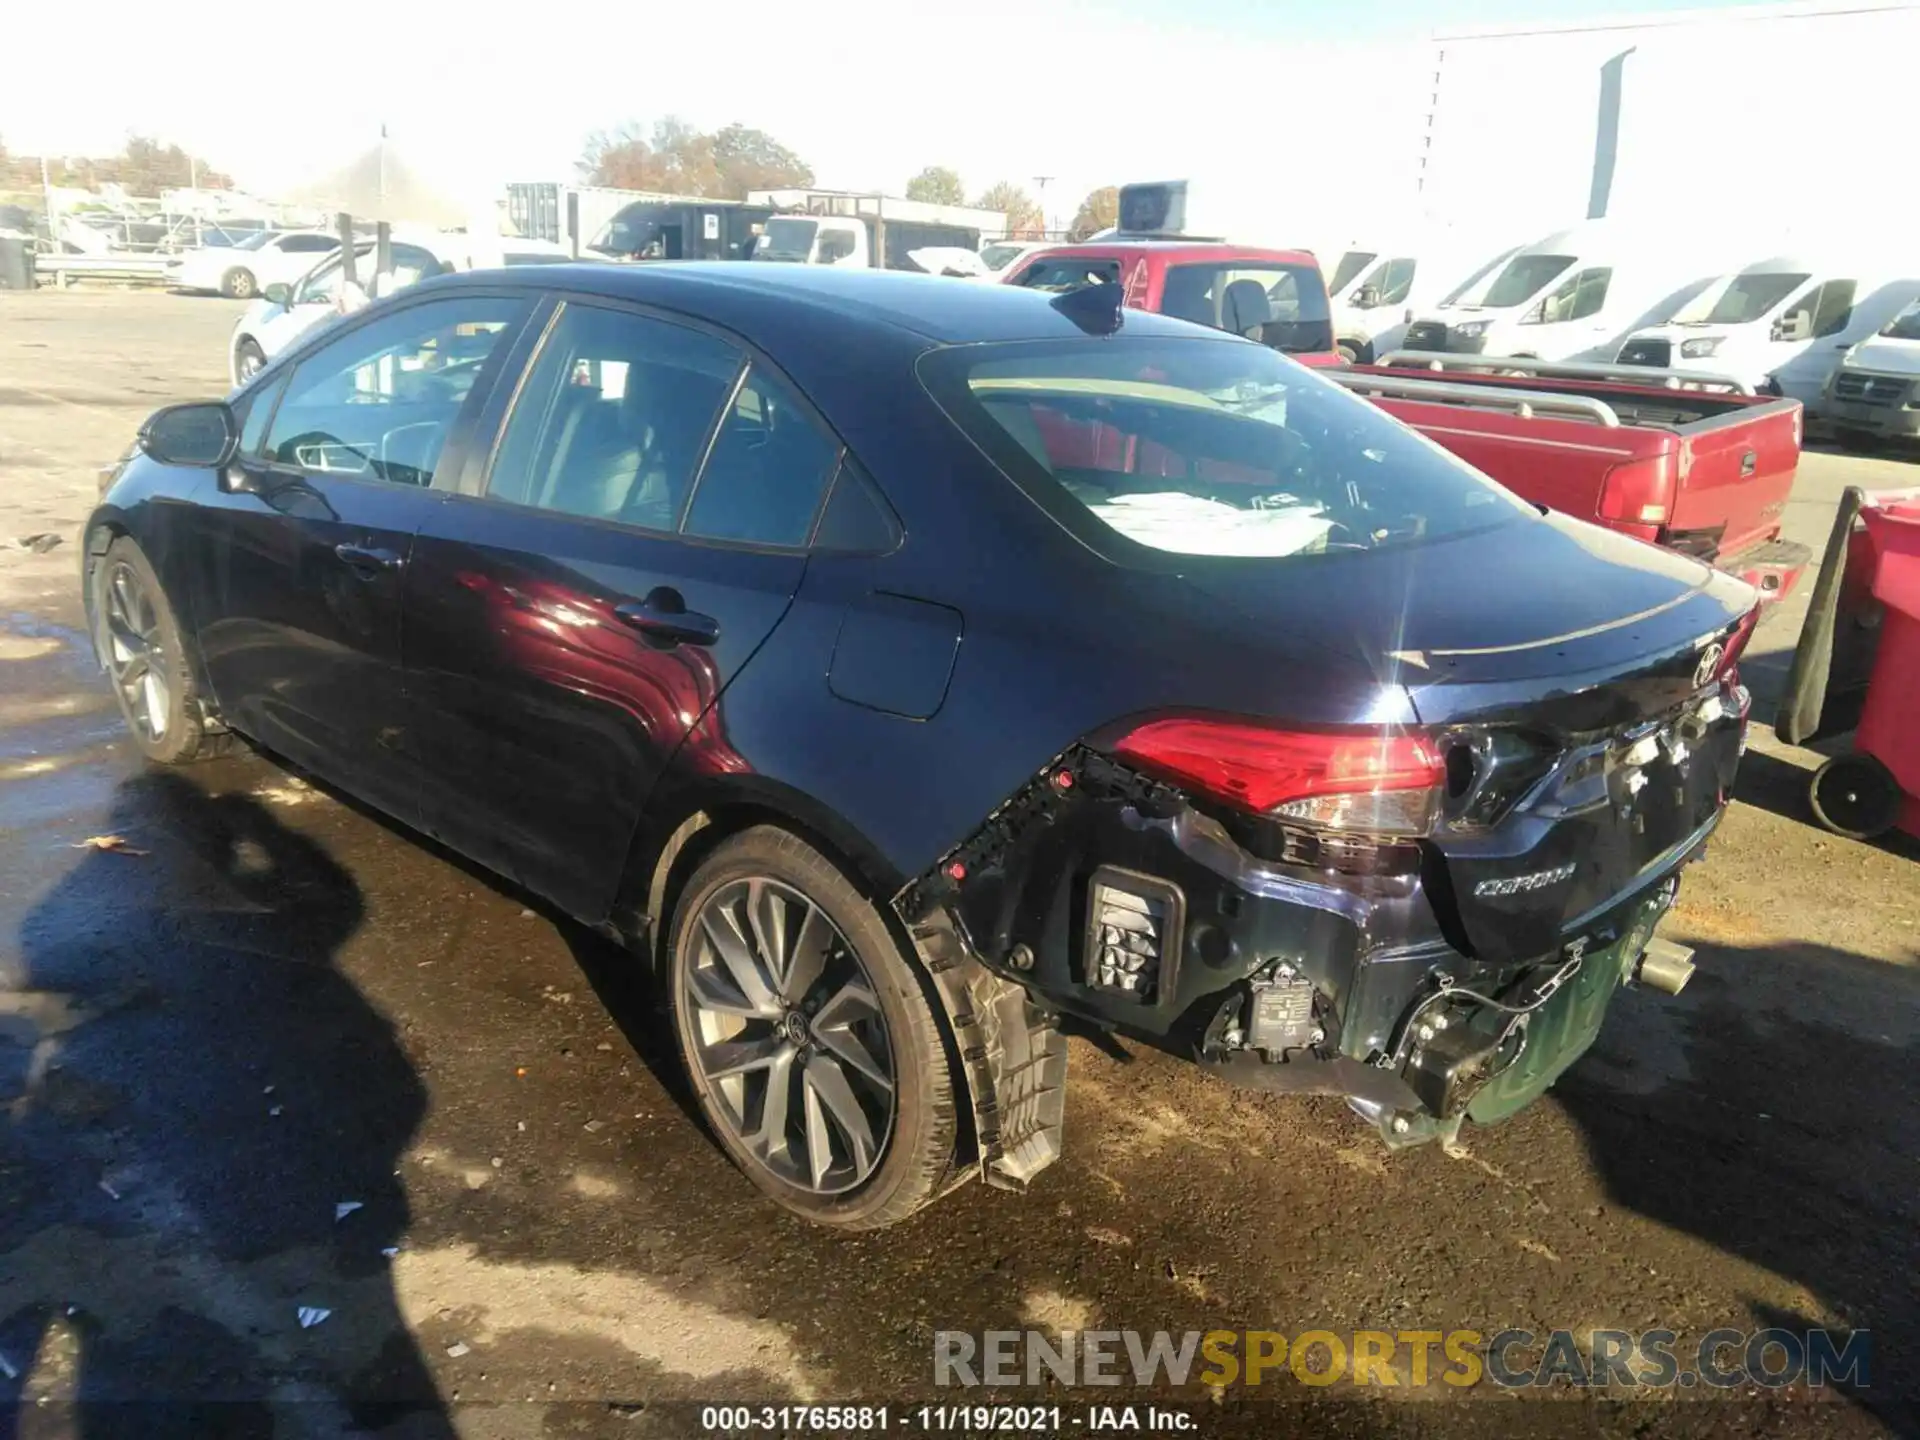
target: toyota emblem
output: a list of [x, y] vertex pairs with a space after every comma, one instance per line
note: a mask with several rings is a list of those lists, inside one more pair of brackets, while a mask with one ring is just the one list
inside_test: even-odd
[[1715, 678], [1719, 670], [1725, 651], [1724, 647], [1719, 641], [1710, 644], [1702, 651], [1694, 672], [1693, 681], [1696, 689], [1704, 687]]

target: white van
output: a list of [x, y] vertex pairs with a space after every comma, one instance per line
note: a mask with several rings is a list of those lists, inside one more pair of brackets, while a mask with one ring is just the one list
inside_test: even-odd
[[1920, 301], [1909, 305], [1873, 336], [1848, 348], [1810, 413], [1845, 438], [1855, 434], [1884, 438], [1920, 438]]
[[1513, 247], [1494, 253], [1486, 243], [1473, 243], [1442, 227], [1397, 231], [1352, 242], [1340, 252], [1328, 280], [1337, 349], [1348, 362], [1364, 364], [1401, 347], [1417, 311], [1434, 308], [1515, 254]]
[[1627, 335], [1640, 326], [1673, 313], [1722, 271], [1702, 256], [1703, 242], [1660, 232], [1623, 230], [1618, 221], [1598, 220], [1553, 233], [1518, 249], [1507, 261], [1435, 308], [1419, 313], [1409, 328], [1402, 348], [1559, 361], [1613, 361]]
[[1771, 256], [1722, 277], [1679, 309], [1669, 321], [1635, 330], [1616, 356], [1620, 363], [1710, 369], [1748, 383], [1757, 391], [1784, 395], [1811, 406], [1821, 395], [1846, 350], [1873, 335], [1920, 296], [1920, 266], [1907, 276], [1869, 273], [1873, 267], [1804, 254]]

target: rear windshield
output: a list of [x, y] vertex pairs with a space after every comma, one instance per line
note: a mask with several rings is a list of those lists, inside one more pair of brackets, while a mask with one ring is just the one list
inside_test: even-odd
[[1082, 538], [1116, 559], [1150, 562], [1152, 552], [1180, 556], [1290, 557], [1400, 546], [1511, 521], [1532, 511], [1517, 497], [1367, 402], [1268, 349], [1207, 339], [1120, 338], [954, 347], [931, 352], [920, 361], [921, 380], [949, 414], [1013, 480]]
[[1743, 273], [1723, 278], [1680, 309], [1674, 316], [1674, 323], [1681, 325], [1739, 325], [1753, 323], [1763, 318], [1811, 278], [1809, 273]]
[[1514, 258], [1498, 271], [1484, 287], [1472, 287], [1455, 302], [1462, 305], [1501, 308], [1521, 305], [1532, 298], [1575, 263], [1575, 257], [1552, 255], [1522, 255]]

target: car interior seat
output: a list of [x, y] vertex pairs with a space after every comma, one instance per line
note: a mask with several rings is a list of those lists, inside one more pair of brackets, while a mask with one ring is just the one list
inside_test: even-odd
[[1221, 328], [1235, 334], [1254, 339], [1261, 338], [1264, 328], [1273, 318], [1265, 287], [1258, 280], [1243, 278], [1228, 283], [1222, 298]]

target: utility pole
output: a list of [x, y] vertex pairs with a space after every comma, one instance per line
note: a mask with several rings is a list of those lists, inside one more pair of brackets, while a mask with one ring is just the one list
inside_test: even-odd
[[1040, 192], [1039, 196], [1043, 235], [1039, 238], [1046, 239], [1051, 235], [1053, 228], [1046, 208], [1046, 189], [1051, 180], [1057, 177], [1049, 175], [1038, 175], [1033, 178]]

